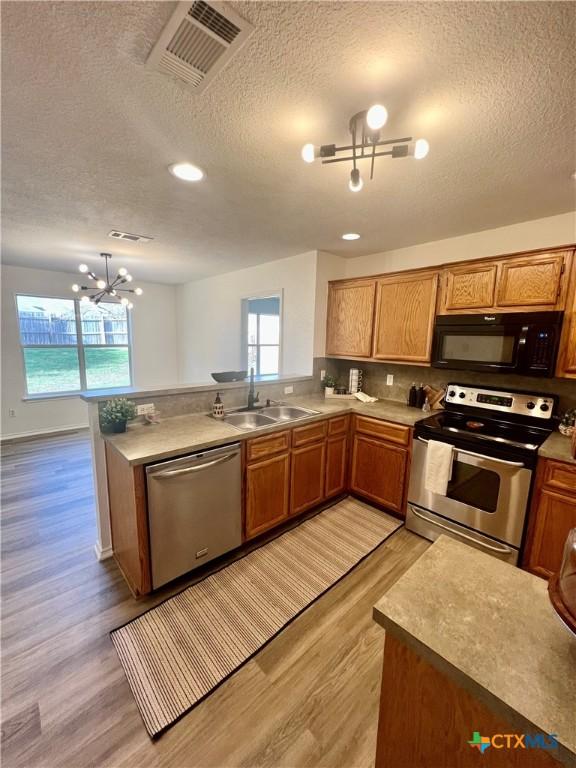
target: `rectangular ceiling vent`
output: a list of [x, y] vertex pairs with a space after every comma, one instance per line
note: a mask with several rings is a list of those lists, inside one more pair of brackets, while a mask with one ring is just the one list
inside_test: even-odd
[[134, 242], [140, 242], [145, 243], [150, 242], [153, 238], [149, 236], [143, 236], [124, 232], [116, 230], [113, 230], [108, 233], [109, 238], [110, 237], [118, 240], [122, 240]]
[[240, 48], [254, 31], [254, 27], [243, 19], [223, 3], [215, 0], [209, 3], [204, 0], [196, 0], [191, 4], [187, 2], [179, 2], [175, 11], [158, 39], [147, 60], [147, 67], [178, 78], [197, 91], [203, 90], [214, 77]]

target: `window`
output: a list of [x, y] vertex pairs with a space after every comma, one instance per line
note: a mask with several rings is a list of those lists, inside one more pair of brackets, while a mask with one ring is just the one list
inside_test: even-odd
[[274, 376], [279, 374], [280, 370], [280, 295], [257, 297], [244, 300], [246, 339], [246, 357], [248, 370], [254, 368], [256, 376]]
[[21, 343], [23, 351], [27, 391], [28, 395], [41, 394], [53, 394], [83, 390], [131, 386], [129, 327], [127, 309], [119, 303], [103, 302], [97, 305], [76, 300], [17, 295], [16, 299]]

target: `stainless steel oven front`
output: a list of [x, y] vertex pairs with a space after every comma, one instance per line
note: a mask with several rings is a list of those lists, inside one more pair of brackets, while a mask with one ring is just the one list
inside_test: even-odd
[[506, 460], [454, 447], [454, 454], [452, 474], [445, 496], [428, 491], [425, 487], [427, 440], [418, 436], [414, 441], [411, 473], [409, 489], [406, 527], [433, 540], [443, 533], [465, 540], [475, 546], [510, 562], [517, 562], [521, 543], [531, 485], [532, 471], [523, 461]]

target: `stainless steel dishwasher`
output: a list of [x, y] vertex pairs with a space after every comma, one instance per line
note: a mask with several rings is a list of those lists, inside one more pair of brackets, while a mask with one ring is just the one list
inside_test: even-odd
[[152, 585], [154, 589], [241, 545], [241, 470], [240, 443], [230, 445], [147, 466], [148, 509], [151, 555]]

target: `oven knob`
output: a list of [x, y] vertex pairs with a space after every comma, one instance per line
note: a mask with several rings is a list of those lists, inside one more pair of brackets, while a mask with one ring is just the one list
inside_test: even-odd
[[535, 408], [535, 403], [533, 402], [528, 402], [526, 405], [527, 409], [532, 410]]
[[448, 396], [452, 398], [454, 398], [456, 396], [456, 392], [454, 390], [450, 390], [448, 393]]
[[459, 395], [460, 398], [465, 398], [465, 392], [460, 392]]
[[550, 411], [549, 410], [549, 405], [546, 403], [544, 403], [540, 405], [540, 410], [544, 412]]

